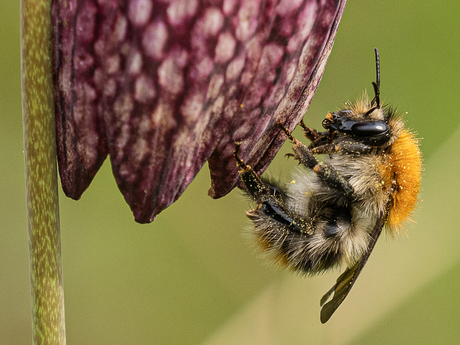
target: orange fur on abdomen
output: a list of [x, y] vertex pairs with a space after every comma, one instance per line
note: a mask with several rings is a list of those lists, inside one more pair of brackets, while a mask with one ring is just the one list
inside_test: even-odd
[[389, 213], [386, 225], [391, 232], [395, 231], [398, 232], [403, 222], [408, 220], [418, 200], [418, 196], [420, 189], [421, 180], [422, 162], [421, 155], [418, 144], [418, 141], [410, 131], [403, 129], [397, 139], [391, 146], [391, 152], [389, 155], [389, 164], [386, 173], [391, 177], [390, 181], [395, 178], [397, 188], [393, 193], [393, 205]]

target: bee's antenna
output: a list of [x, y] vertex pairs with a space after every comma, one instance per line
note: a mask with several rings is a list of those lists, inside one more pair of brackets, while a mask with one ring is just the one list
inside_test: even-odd
[[379, 52], [377, 48], [374, 48], [375, 53], [376, 67], [376, 81], [372, 83], [374, 89], [375, 95], [372, 101], [371, 102], [371, 106], [372, 108], [365, 114], [368, 115], [377, 109], [380, 109], [380, 67], [379, 56]]
[[375, 94], [375, 96], [371, 103], [373, 105], [375, 104], [377, 109], [380, 108], [380, 67], [379, 56], [379, 52], [377, 48], [374, 48], [375, 53], [376, 67], [376, 82], [372, 83], [374, 88]]

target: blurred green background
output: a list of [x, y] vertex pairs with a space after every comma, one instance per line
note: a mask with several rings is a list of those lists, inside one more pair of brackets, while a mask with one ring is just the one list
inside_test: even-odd
[[[340, 272], [305, 279], [277, 269], [254, 254], [254, 249], [241, 233], [250, 225], [244, 213], [251, 205], [237, 190], [221, 200], [213, 200], [206, 195], [210, 184], [207, 166], [203, 169], [179, 201], [158, 216], [154, 224], [137, 225], [116, 186], [107, 161], [88, 190], [78, 203], [60, 195], [67, 337], [68, 344], [432, 344], [460, 344], [460, 208], [459, 172], [460, 167], [459, 62], [460, 3], [456, 1], [399, 1], [354, 0], [347, 6], [324, 77], [306, 118], [309, 125], [318, 128], [324, 115], [345, 101], [357, 98], [365, 87], [370, 90], [374, 77], [374, 46], [379, 47], [381, 57], [382, 97], [397, 106], [405, 115], [408, 125], [420, 134], [425, 162], [422, 201], [414, 218], [416, 222], [407, 226], [408, 236], [403, 235], [392, 241], [386, 236], [382, 237], [353, 291], [327, 325], [319, 323], [319, 299], [332, 285]], [[30, 299], [24, 181], [20, 86], [19, 5], [17, 1], [0, 1], [0, 344], [31, 344]], [[290, 148], [286, 144], [268, 171], [289, 178], [289, 170], [296, 164], [282, 157]]]

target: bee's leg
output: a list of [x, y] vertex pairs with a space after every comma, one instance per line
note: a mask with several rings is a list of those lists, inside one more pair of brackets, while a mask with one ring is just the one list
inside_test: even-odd
[[301, 217], [288, 211], [285, 202], [284, 192], [281, 187], [269, 183], [265, 183], [255, 172], [250, 166], [245, 164], [243, 160], [239, 156], [239, 143], [236, 143], [236, 148], [233, 154], [238, 166], [242, 169], [239, 171], [240, 177], [246, 188], [246, 191], [253, 200], [258, 203], [258, 209], [266, 218], [267, 216], [281, 225], [286, 227], [290, 230], [303, 233], [308, 233], [307, 227], [305, 221], [301, 219]]
[[347, 180], [343, 177], [330, 165], [324, 162], [320, 162], [314, 157], [313, 152], [302, 143], [295, 139], [283, 125], [279, 124], [280, 128], [285, 132], [293, 144], [294, 158], [298, 160], [302, 164], [314, 171], [322, 181], [323, 181], [328, 185], [341, 191], [348, 197], [352, 195], [354, 191], [352, 187]]
[[257, 202], [259, 202], [264, 199], [270, 194], [269, 189], [265, 186], [263, 182], [250, 166], [245, 164], [243, 160], [239, 157], [239, 153], [240, 143], [236, 143], [236, 147], [233, 154], [238, 166], [242, 169], [239, 172], [241, 179], [243, 182], [249, 195]]
[[372, 150], [371, 146], [361, 143], [349, 141], [343, 141], [336, 144], [330, 143], [321, 145], [311, 149], [313, 154], [328, 154], [343, 153], [360, 154], [364, 154], [368, 153]]
[[304, 132], [305, 137], [311, 141], [311, 144], [308, 146], [310, 149], [315, 147], [320, 146], [328, 142], [329, 142], [329, 132], [327, 131], [321, 133], [314, 129], [307, 127], [303, 121], [303, 119], [300, 123], [300, 125]]
[[302, 128], [304, 132], [305, 137], [311, 141], [312, 142], [313, 142], [323, 137], [323, 135], [316, 130], [308, 127], [305, 124], [303, 120], [301, 120], [300, 125]]
[[293, 144], [293, 149], [295, 153], [295, 158], [299, 160], [302, 164], [306, 166], [315, 172], [321, 180], [331, 187], [335, 188], [343, 192], [345, 196], [350, 197], [354, 191], [352, 187], [346, 179], [330, 165], [324, 162], [318, 162], [314, 156], [311, 150], [309, 149], [303, 144], [297, 141]]

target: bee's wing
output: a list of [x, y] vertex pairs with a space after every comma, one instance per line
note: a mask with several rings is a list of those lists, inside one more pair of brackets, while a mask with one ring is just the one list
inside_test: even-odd
[[[378, 218], [371, 233], [371, 238], [366, 251], [359, 261], [350, 268], [347, 268], [338, 278], [335, 285], [322, 297], [320, 304], [322, 307], [320, 318], [322, 323], [326, 323], [341, 304], [349, 293], [360, 273], [367, 261], [375, 245], [378, 238], [381, 233], [387, 217], [387, 212], [382, 212]], [[334, 292], [334, 295], [330, 301], [326, 303], [333, 292]]]

